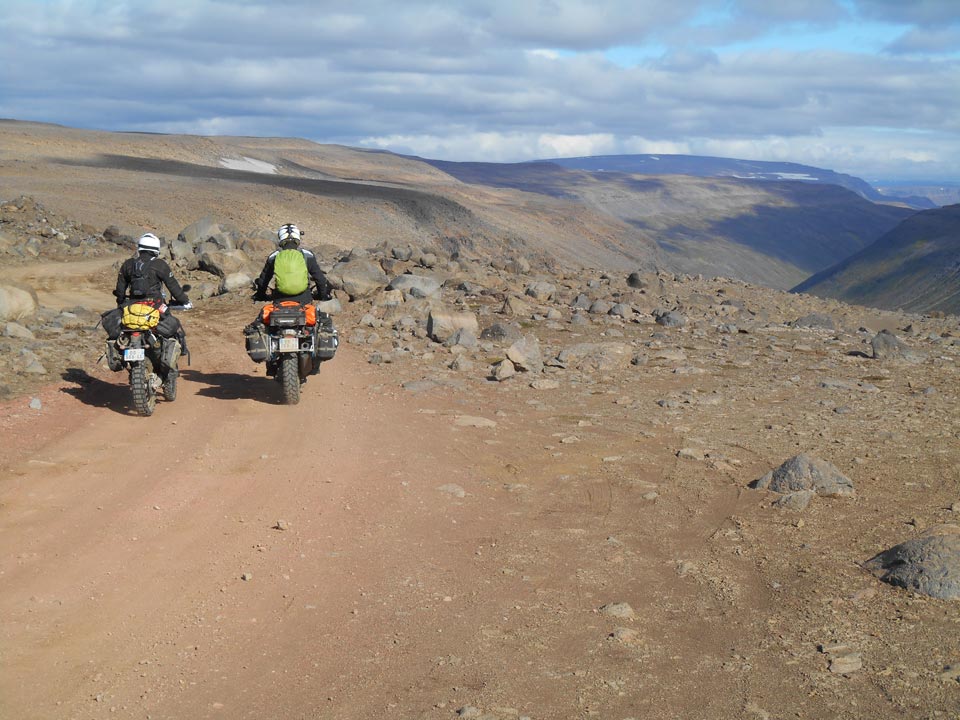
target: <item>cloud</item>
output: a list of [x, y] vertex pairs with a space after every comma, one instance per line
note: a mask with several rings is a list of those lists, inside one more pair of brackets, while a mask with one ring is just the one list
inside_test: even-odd
[[[934, 168], [955, 178], [960, 128], [960, 58], [949, 54], [958, 42], [954, 3], [827, 0], [674, 0], [606, 0], [464, 0], [460, 2], [361, 0], [346, 6], [295, 0], [131, 0], [7, 0], [0, 26], [5, 41], [0, 46], [0, 112], [1, 116], [107, 129], [304, 137], [318, 141], [377, 147], [449, 159], [527, 160], [534, 157], [599, 153], [741, 148], [755, 159], [780, 159], [785, 150], [857, 174], [889, 163], [889, 174]], [[885, 24], [887, 37], [899, 37], [886, 54], [870, 54], [854, 43], [811, 50], [770, 49], [781, 33], [822, 31], [835, 44], [849, 22], [862, 18]], [[941, 157], [954, 159], [953, 169], [928, 159], [930, 137], [937, 137]], [[619, 48], [617, 64], [605, 55], [612, 48]]]

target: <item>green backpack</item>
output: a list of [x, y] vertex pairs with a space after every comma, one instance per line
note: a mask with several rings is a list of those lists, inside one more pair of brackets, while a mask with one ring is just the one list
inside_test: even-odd
[[297, 249], [283, 249], [276, 255], [274, 266], [274, 273], [277, 291], [283, 295], [291, 296], [301, 294], [308, 288], [309, 282], [308, 270], [303, 253]]

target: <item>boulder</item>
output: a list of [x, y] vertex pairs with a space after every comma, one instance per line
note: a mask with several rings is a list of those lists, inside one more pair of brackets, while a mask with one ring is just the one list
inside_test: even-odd
[[413, 274], [403, 274], [392, 279], [388, 285], [388, 289], [401, 291], [405, 299], [422, 299], [439, 297], [441, 288], [441, 283], [433, 277]]
[[874, 359], [883, 360], [889, 359], [915, 361], [921, 359], [921, 355], [915, 352], [905, 343], [892, 333], [886, 330], [881, 330], [871, 341], [871, 345]]
[[516, 325], [509, 323], [501, 323], [497, 322], [484, 329], [480, 335], [480, 339], [498, 342], [507, 342], [512, 343], [520, 339], [522, 336], [520, 329]]
[[507, 357], [514, 365], [517, 369], [528, 372], [538, 373], [542, 372], [544, 366], [540, 347], [538, 339], [532, 335], [526, 335], [512, 344], [507, 351]]
[[344, 290], [349, 296], [351, 300], [370, 297], [381, 291], [388, 284], [388, 278], [379, 265], [365, 258], [352, 256], [346, 260], [337, 263], [327, 275], [327, 279], [335, 289]]
[[530, 305], [519, 298], [511, 295], [506, 298], [500, 311], [502, 314], [513, 317], [519, 317], [528, 318], [532, 315], [533, 311]]
[[864, 564], [865, 568], [887, 583], [940, 599], [960, 599], [960, 529], [955, 526], [941, 526], [920, 537], [915, 538], [895, 546], [873, 557]]
[[202, 253], [199, 260], [199, 268], [224, 279], [231, 275], [243, 273], [252, 274], [250, 259], [243, 250], [215, 250]]
[[35, 291], [28, 286], [8, 283], [0, 285], [0, 321], [16, 321], [36, 315], [39, 305]]
[[852, 496], [854, 492], [853, 482], [830, 463], [810, 455], [803, 453], [790, 458], [774, 470], [751, 483], [750, 487], [757, 489], [765, 489], [784, 494], [807, 490], [811, 490], [818, 495], [830, 497], [843, 496]]
[[655, 323], [664, 327], [677, 328], [686, 326], [687, 321], [686, 317], [676, 311], [672, 311], [654, 310]]
[[253, 278], [248, 274], [241, 272], [233, 272], [223, 276], [220, 288], [220, 294], [234, 292], [251, 290], [253, 286]]
[[461, 329], [467, 329], [475, 335], [479, 330], [479, 326], [476, 316], [469, 312], [458, 312], [443, 308], [432, 308], [429, 313], [427, 320], [427, 333], [434, 341], [442, 343], [449, 339], [455, 332]]
[[178, 235], [177, 240], [195, 249], [206, 243], [213, 245], [216, 249], [225, 250], [232, 250], [236, 248], [235, 242], [236, 232], [231, 226], [221, 223], [210, 216], [200, 219], [183, 229]]
[[556, 291], [556, 286], [548, 282], [543, 281], [539, 281], [529, 284], [525, 289], [525, 295], [529, 296], [540, 302], [546, 302], [550, 300]]

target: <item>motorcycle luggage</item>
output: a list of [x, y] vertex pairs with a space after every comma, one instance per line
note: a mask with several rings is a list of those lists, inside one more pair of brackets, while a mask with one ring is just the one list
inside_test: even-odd
[[262, 332], [245, 334], [246, 350], [251, 360], [258, 363], [266, 361], [269, 356], [269, 350], [266, 335]]
[[114, 340], [109, 339], [105, 341], [106, 346], [105, 355], [109, 369], [115, 372], [122, 370], [123, 366], [122, 355], [116, 347]]
[[322, 361], [328, 360], [333, 358], [339, 345], [339, 340], [338, 333], [333, 324], [332, 318], [326, 312], [318, 311], [317, 314], [318, 323], [315, 356]]
[[161, 316], [157, 328], [157, 332], [161, 337], [168, 338], [175, 338], [179, 333], [181, 326], [180, 320], [171, 313]]
[[173, 338], [167, 338], [162, 340], [160, 359], [161, 363], [166, 370], [176, 369], [178, 361], [181, 355], [182, 349], [178, 340]]
[[319, 360], [324, 361], [332, 359], [335, 354], [339, 344], [339, 339], [337, 329], [327, 330], [322, 328], [318, 333], [316, 342], [315, 355]]
[[118, 307], [101, 313], [101, 324], [106, 332], [109, 339], [114, 340], [119, 336], [122, 330], [121, 317], [122, 319], [122, 309]]
[[149, 302], [135, 302], [123, 307], [121, 322], [125, 328], [137, 330], [147, 330], [156, 327], [160, 321], [160, 313], [159, 309]]
[[269, 316], [267, 321], [271, 327], [301, 327], [306, 325], [306, 313], [303, 306], [298, 304], [295, 306], [275, 306]]

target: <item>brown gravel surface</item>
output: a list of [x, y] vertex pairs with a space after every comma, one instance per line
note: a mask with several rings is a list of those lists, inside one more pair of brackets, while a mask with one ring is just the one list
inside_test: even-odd
[[[797, 403], [820, 373], [801, 359], [793, 386], [779, 377], [772, 357], [749, 368], [726, 363], [693, 378], [653, 365], [596, 381], [565, 382], [554, 392], [455, 376], [422, 393], [403, 390], [400, 383], [438, 375], [430, 355], [375, 366], [350, 343], [306, 385], [299, 406], [278, 405], [278, 387], [243, 355], [238, 333], [252, 309], [236, 299], [218, 298], [186, 317], [194, 354], [175, 403], [160, 403], [151, 419], [133, 416], [123, 376], [96, 369], [42, 389], [38, 411], [23, 397], [3, 404], [0, 500], [0, 648], [0, 715], [7, 717], [253, 718], [480, 717], [949, 717], [960, 698], [960, 686], [948, 671], [960, 660], [956, 603], [923, 598], [880, 584], [858, 564], [924, 524], [948, 520], [960, 457], [950, 424], [911, 429], [908, 424], [868, 449], [863, 444], [883, 424], [873, 408], [856, 429], [841, 416]], [[821, 500], [801, 515], [772, 510], [767, 495], [744, 487], [801, 446], [828, 457], [858, 480], [857, 500]], [[863, 657], [862, 669], [830, 673], [827, 646], [850, 645]], [[930, 417], [957, 418], [943, 396], [931, 399]], [[905, 377], [883, 391], [893, 397], [910, 393]], [[628, 337], [649, 337], [652, 325], [625, 327]], [[678, 449], [705, 450], [705, 460], [677, 458]], [[687, 398], [672, 410], [655, 404], [663, 397]], [[692, 352], [696, 339], [676, 336]]]

